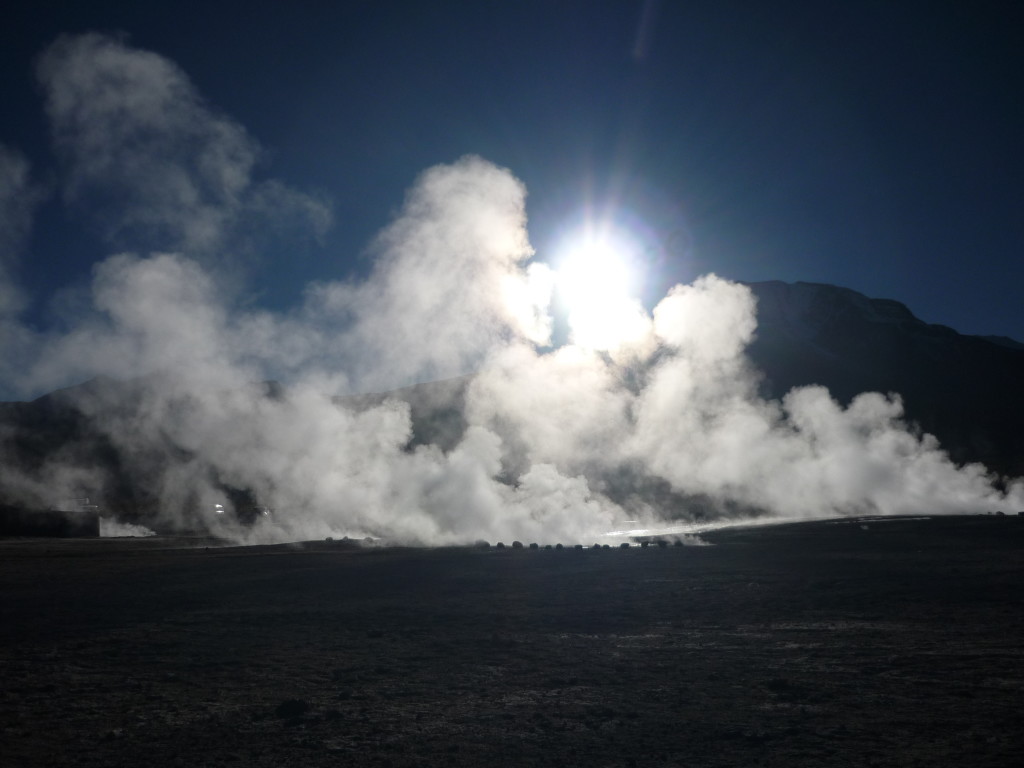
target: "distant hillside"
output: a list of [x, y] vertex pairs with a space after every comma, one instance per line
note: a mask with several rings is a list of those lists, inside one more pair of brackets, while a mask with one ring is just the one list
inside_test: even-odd
[[747, 352], [764, 374], [764, 393], [777, 398], [796, 385], [823, 384], [843, 403], [864, 390], [901, 393], [908, 418], [936, 437], [957, 462], [981, 461], [1000, 474], [1024, 476], [1024, 402], [1021, 397], [1021, 384], [1024, 380], [1024, 346], [1010, 339], [962, 335], [947, 326], [924, 323], [900, 302], [887, 299], [872, 299], [849, 289], [824, 284], [765, 282], [748, 284], [758, 299], [758, 336]]

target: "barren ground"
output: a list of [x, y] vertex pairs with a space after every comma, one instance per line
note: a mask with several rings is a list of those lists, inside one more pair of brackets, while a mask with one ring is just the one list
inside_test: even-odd
[[4, 766], [358, 765], [1003, 766], [1024, 764], [1024, 517], [961, 518], [805, 524], [719, 532], [705, 537], [717, 546], [593, 551], [350, 549], [326, 542], [296, 546], [226, 548], [179, 540], [6, 540], [0, 544], [0, 761]]

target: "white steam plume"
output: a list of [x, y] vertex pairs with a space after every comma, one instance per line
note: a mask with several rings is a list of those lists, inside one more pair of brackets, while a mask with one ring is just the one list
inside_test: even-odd
[[277, 227], [290, 227], [298, 219], [318, 235], [330, 225], [330, 210], [323, 201], [274, 181], [255, 182], [252, 174], [259, 158], [259, 146], [239, 124], [209, 108], [177, 65], [157, 54], [132, 48], [108, 36], [93, 33], [59, 38], [41, 56], [36, 74], [42, 87], [56, 151], [65, 171], [63, 199], [85, 209], [101, 223], [107, 236], [119, 247], [144, 241], [151, 249], [181, 251], [200, 258], [247, 246], [252, 229], [265, 238]]
[[[589, 541], [627, 518], [661, 521], [719, 512], [813, 517], [833, 514], [976, 511], [1024, 503], [1020, 481], [999, 493], [982, 466], [956, 467], [929, 436], [916, 437], [902, 421], [899, 398], [865, 393], [843, 409], [820, 386], [793, 390], [780, 403], [757, 396], [757, 373], [743, 354], [756, 329], [756, 307], [749, 289], [711, 275], [671, 290], [626, 345], [607, 355], [570, 344], [550, 350], [550, 269], [530, 260], [523, 185], [510, 172], [474, 156], [429, 169], [415, 182], [399, 215], [374, 242], [375, 266], [364, 281], [310, 285], [303, 305], [286, 314], [239, 307], [212, 260], [236, 241], [239, 221], [258, 212], [267, 195], [284, 195], [280, 214], [314, 229], [324, 224], [325, 207], [277, 182], [252, 182], [255, 146], [240, 126], [206, 108], [182, 73], [168, 60], [98, 35], [61, 39], [43, 57], [40, 71], [59, 152], [68, 168], [67, 200], [98, 192], [100, 214], [114, 238], [134, 238], [150, 255], [120, 253], [95, 267], [89, 311], [70, 332], [43, 339], [19, 383], [28, 388], [51, 387], [101, 374], [140, 380], [129, 386], [97, 385], [78, 391], [75, 401], [122, 457], [123, 469], [160, 507], [152, 523], [201, 527], [247, 541], [369, 534], [399, 541], [438, 543], [491, 539]], [[410, 403], [394, 397], [358, 406], [335, 395], [474, 373], [433, 411], [464, 425], [448, 446], [416, 440]], [[62, 458], [18, 480], [36, 493], [61, 472], [65, 495], [111, 495], [114, 482], [80, 456]], [[249, 528], [233, 523], [231, 489], [243, 489], [270, 511]], [[283, 389], [255, 385], [271, 377], [287, 380]]]
[[20, 153], [0, 143], [0, 378], [7, 378], [20, 369], [26, 354], [34, 342], [34, 334], [18, 321], [27, 304], [27, 298], [15, 279], [15, 267], [30, 231], [34, 207], [43, 198], [40, 188], [32, 182], [29, 163]]

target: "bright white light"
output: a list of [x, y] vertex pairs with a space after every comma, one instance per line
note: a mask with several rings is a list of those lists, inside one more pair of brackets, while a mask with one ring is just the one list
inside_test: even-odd
[[569, 253], [558, 272], [558, 283], [563, 297], [573, 309], [588, 310], [614, 299], [628, 289], [629, 277], [625, 265], [608, 243], [599, 241], [583, 243]]
[[557, 285], [560, 296], [567, 306], [572, 342], [579, 346], [597, 350], [613, 350], [627, 343], [638, 341], [649, 329], [649, 321], [638, 301], [631, 296], [636, 280], [621, 252], [611, 240], [589, 238], [574, 247], [568, 253], [557, 270]]
[[548, 265], [538, 262], [529, 265], [524, 274], [507, 275], [502, 285], [505, 305], [523, 337], [539, 345], [546, 345], [550, 342], [551, 330], [551, 321], [549, 310], [555, 285], [555, 275]]

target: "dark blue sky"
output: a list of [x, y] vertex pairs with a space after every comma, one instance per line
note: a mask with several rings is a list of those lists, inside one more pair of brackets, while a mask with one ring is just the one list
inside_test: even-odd
[[[367, 268], [361, 250], [401, 204], [404, 191], [423, 169], [473, 152], [510, 169], [527, 184], [531, 240], [543, 260], [567, 226], [590, 205], [636, 220], [661, 249], [646, 284], [649, 303], [669, 285], [711, 271], [733, 279], [829, 282], [906, 303], [919, 317], [968, 333], [1009, 335], [1024, 341], [1024, 77], [1024, 6], [1009, 3], [821, 2], [440, 2], [230, 3], [151, 0], [147, 2], [31, 2], [7, 12], [0, 33], [0, 142], [28, 156], [36, 181], [59, 190], [62, 171], [53, 154], [32, 61], [60, 33], [124, 32], [130, 44], [176, 61], [211, 105], [243, 124], [266, 150], [258, 173], [331, 198], [335, 224], [322, 244], [295, 245], [265, 257], [249, 274], [258, 301], [274, 308], [291, 305], [311, 279], [336, 279]], [[88, 278], [91, 265], [112, 251], [87, 218], [52, 196], [37, 209], [31, 236], [13, 273], [34, 302], [28, 316], [45, 325], [53, 291]]]

